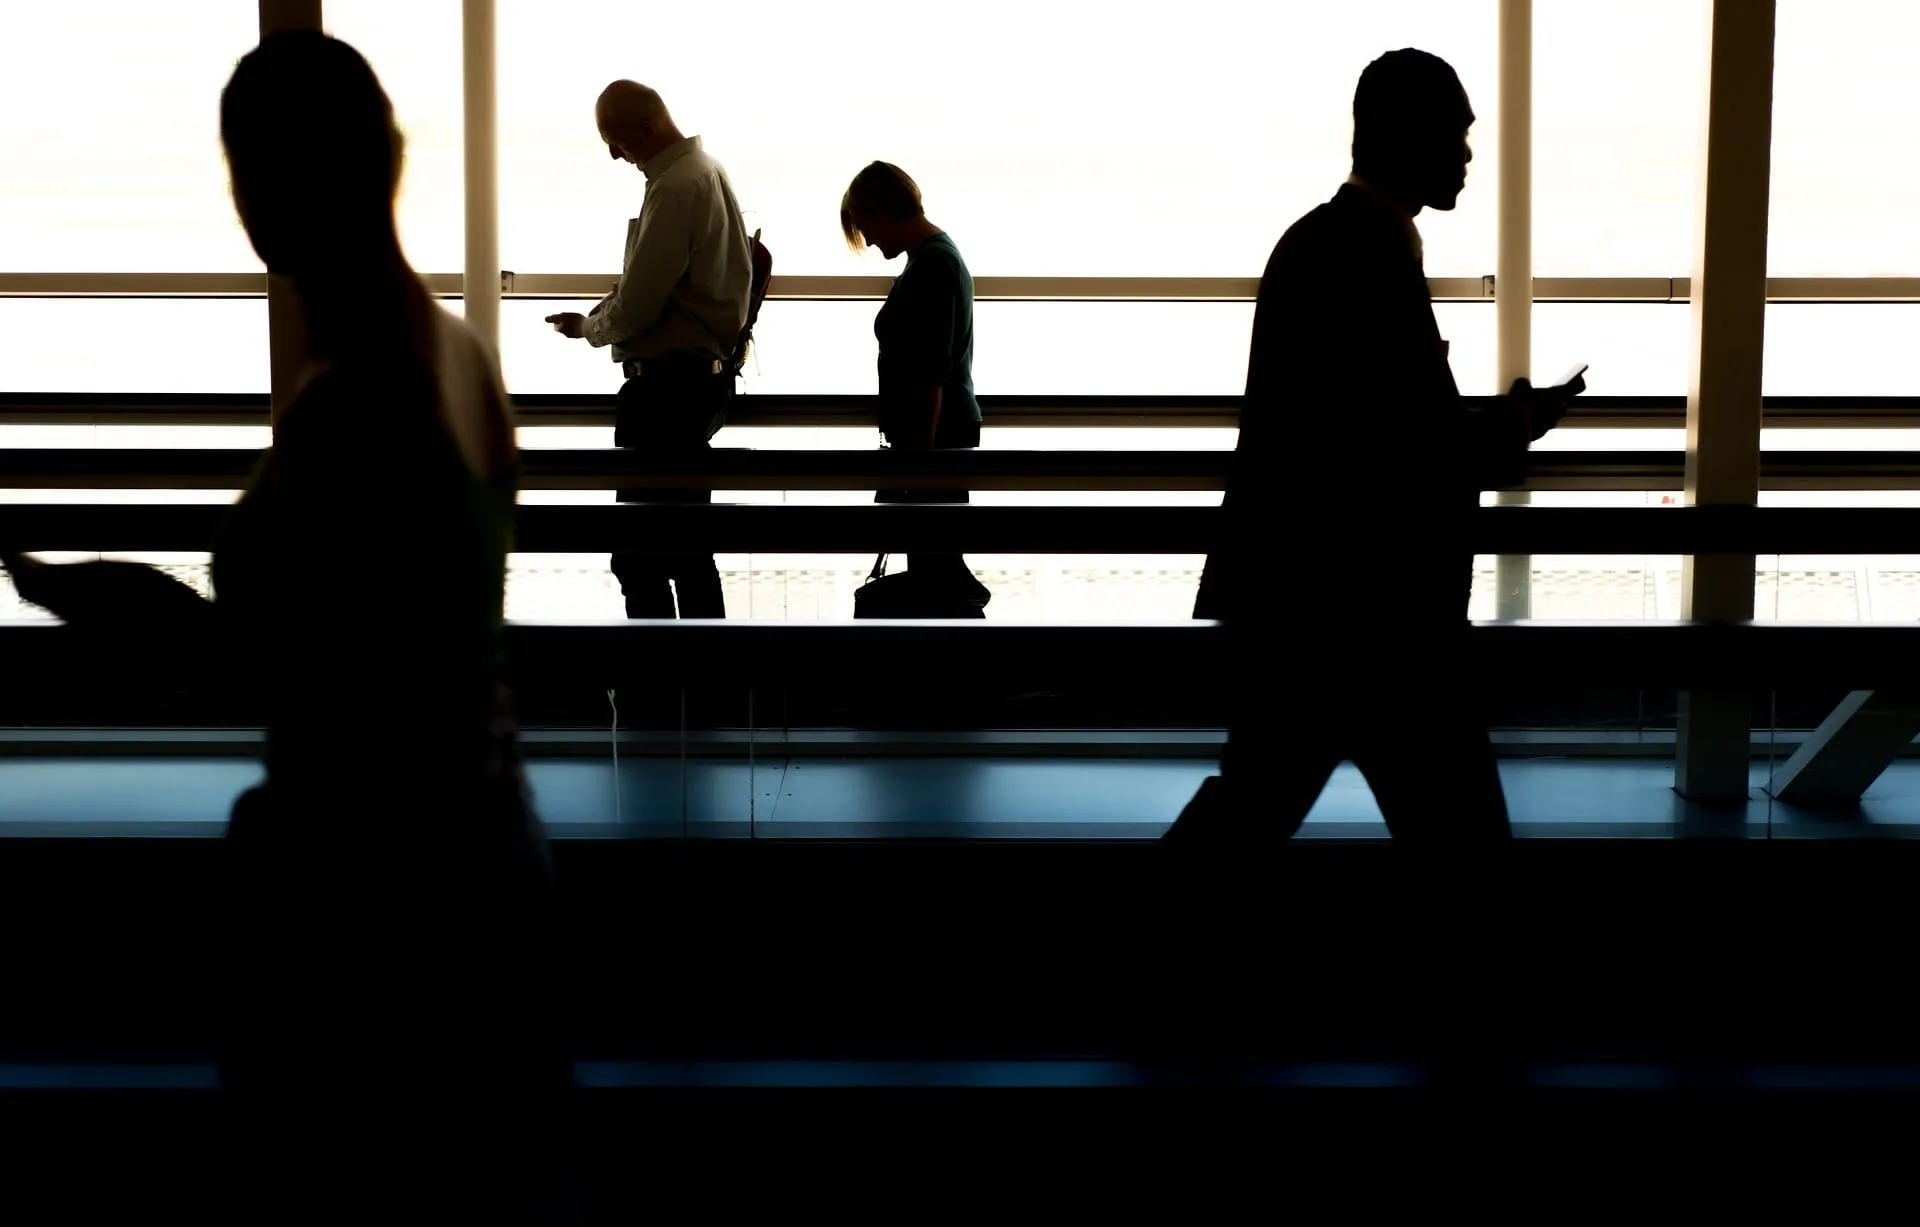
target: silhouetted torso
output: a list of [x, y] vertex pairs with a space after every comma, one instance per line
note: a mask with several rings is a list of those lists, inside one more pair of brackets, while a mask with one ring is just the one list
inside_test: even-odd
[[542, 1019], [551, 1018], [550, 874], [544, 833], [527, 800], [500, 670], [503, 575], [515, 493], [512, 466], [476, 476], [451, 423], [443, 373], [400, 353], [348, 362], [317, 375], [282, 416], [272, 449], [218, 545], [214, 562], [217, 608], [238, 666], [265, 701], [268, 723], [267, 781], [237, 802], [229, 832], [236, 893], [228, 1083], [283, 1105], [370, 1087], [387, 1097], [432, 1097], [443, 1118], [463, 1096], [491, 1084], [507, 1103], [518, 1090], [559, 1085], [562, 1057]]
[[1368, 189], [1350, 183], [1288, 230], [1274, 250], [1261, 282], [1237, 452], [1226, 498], [1227, 539], [1210, 560], [1197, 614], [1309, 625], [1329, 634], [1361, 633], [1389, 622], [1404, 630], [1463, 621], [1471, 582], [1471, 559], [1463, 524], [1483, 488], [1513, 483], [1524, 473], [1526, 435], [1504, 411], [1469, 412], [1460, 399], [1431, 307], [1417, 241], [1406, 218]]
[[881, 430], [895, 446], [923, 446], [924, 423], [913, 419], [925, 402], [920, 390], [933, 383], [942, 388], [942, 406], [936, 447], [977, 447], [982, 414], [973, 389], [973, 280], [954, 241], [942, 231], [922, 241], [908, 253], [908, 264], [895, 280], [876, 319]]
[[[879, 427], [890, 447], [903, 450], [974, 448], [980, 444], [982, 413], [973, 389], [973, 279], [955, 243], [945, 232], [937, 232], [918, 242], [908, 253], [908, 264], [895, 280], [875, 321], [878, 356]], [[908, 570], [924, 600], [922, 616], [973, 617], [991, 596], [958, 553], [915, 550], [908, 554]], [[971, 496], [964, 490], [883, 490], [876, 491], [876, 503], [967, 504]], [[929, 423], [932, 404], [928, 388], [940, 388], [938, 417]]]
[[358, 774], [377, 772], [397, 788], [462, 786], [506, 773], [512, 740], [499, 695], [503, 569], [515, 502], [510, 472], [485, 481], [470, 475], [437, 411], [434, 372], [398, 356], [320, 373], [285, 413], [272, 450], [220, 539], [212, 567], [219, 609], [256, 665], [253, 677], [269, 709], [268, 786], [311, 796], [358, 785], [340, 772], [342, 755], [350, 755]]
[[1178, 842], [1228, 844], [1250, 838], [1288, 838], [1300, 827], [1339, 761], [1352, 760], [1367, 779], [1394, 838], [1419, 842], [1498, 841], [1509, 835], [1505, 804], [1474, 678], [1462, 663], [1472, 564], [1465, 523], [1483, 487], [1515, 481], [1523, 471], [1528, 436], [1508, 403], [1474, 413], [1459, 398], [1427, 292], [1416, 233], [1408, 217], [1370, 189], [1352, 183], [1287, 231], [1261, 279], [1238, 446], [1225, 500], [1223, 539], [1207, 564], [1195, 615], [1225, 620], [1229, 631], [1228, 732], [1220, 776], [1207, 781], [1165, 837]]

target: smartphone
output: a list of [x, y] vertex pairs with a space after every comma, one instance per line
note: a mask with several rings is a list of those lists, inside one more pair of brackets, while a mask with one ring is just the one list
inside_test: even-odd
[[1586, 389], [1583, 376], [1590, 364], [1582, 363], [1571, 369], [1554, 387], [1563, 388], [1569, 397], [1578, 395]]

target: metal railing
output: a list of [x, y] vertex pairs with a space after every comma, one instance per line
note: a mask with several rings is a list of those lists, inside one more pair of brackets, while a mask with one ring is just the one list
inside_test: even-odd
[[[270, 405], [266, 394], [0, 393], [0, 425], [267, 425]], [[1236, 428], [1242, 398], [1235, 396], [1043, 396], [987, 395], [979, 397], [989, 428]], [[1767, 397], [1762, 405], [1767, 428], [1871, 429], [1920, 427], [1920, 397], [1833, 397]], [[749, 393], [734, 398], [728, 424], [746, 427], [875, 427], [878, 399], [868, 395], [782, 395]], [[1685, 428], [1685, 398], [1681, 396], [1582, 396], [1563, 419], [1560, 430]], [[612, 395], [524, 394], [512, 398], [520, 425], [611, 427], [615, 421], [615, 399]], [[1468, 406], [1485, 406], [1493, 397], [1464, 397]]]
[[[1234, 685], [1242, 670], [1220, 624], [1209, 622], [1050, 625], [995, 622], [638, 622], [510, 623], [505, 634], [513, 673], [548, 687], [603, 684], [631, 676], [646, 687], [829, 685], [841, 690], [865, 680], [886, 684], [868, 668], [879, 652], [915, 661], [916, 683], [943, 679], [977, 685], [1139, 687], [1180, 690]], [[1499, 687], [1653, 688], [1811, 686], [1826, 690], [1907, 684], [1920, 669], [1920, 625], [1832, 625], [1826, 623], [1475, 622], [1464, 640], [1476, 673]], [[0, 658], [9, 661], [9, 686], [93, 678], [104, 670], [99, 636], [54, 623], [0, 622]]]
[[[667, 539], [686, 551], [730, 553], [841, 553], [957, 551], [979, 554], [1204, 554], [1219, 545], [1223, 521], [1218, 507], [853, 505], [849, 506], [636, 504], [576, 506], [523, 505], [517, 509], [514, 549], [534, 553], [609, 553]], [[1576, 507], [1486, 506], [1468, 512], [1459, 548], [1477, 554], [1743, 555], [1920, 553], [1920, 508], [1682, 507]], [[210, 549], [231, 509], [215, 504], [15, 504], [0, 508], [0, 547], [27, 551], [198, 552]], [[341, 549], [378, 549], [379, 541], [341, 539]], [[1328, 510], [1364, 515], [1365, 499], [1358, 497], [1350, 507]]]
[[[1196, 492], [1224, 490], [1232, 458], [1227, 451], [983, 451], [937, 452], [720, 449], [680, 459], [663, 469], [657, 456], [617, 449], [522, 449], [520, 487], [529, 490], [721, 490], [862, 491], [892, 489], [1003, 491], [1133, 491]], [[237, 490], [245, 485], [263, 453], [252, 449], [0, 448], [0, 490]], [[1530, 491], [1678, 491], [1682, 486], [1685, 453], [1676, 451], [1572, 450], [1534, 453], [1522, 489]], [[1768, 451], [1761, 456], [1761, 489], [1805, 491], [1920, 490], [1920, 457], [1908, 451]]]
[[[975, 298], [980, 301], [1162, 302], [1253, 301], [1258, 294], [1258, 277], [1043, 277], [986, 275], [975, 277]], [[264, 272], [167, 273], [115, 272], [92, 273], [0, 272], [0, 297], [265, 297]], [[1650, 276], [1586, 277], [1535, 276], [1532, 297], [1535, 302], [1689, 302], [1691, 278]], [[1920, 277], [1783, 277], [1767, 279], [1767, 296], [1774, 302], [1857, 302], [1920, 301]], [[774, 276], [767, 294], [774, 301], [877, 300], [885, 296], [893, 279], [885, 276]], [[503, 272], [501, 294], [509, 298], [601, 298], [619, 274], [612, 272], [580, 274]], [[1492, 301], [1497, 279], [1490, 275], [1429, 278], [1429, 290], [1435, 301]], [[455, 298], [463, 294], [464, 276], [456, 273], [429, 273], [422, 275], [430, 293]]]

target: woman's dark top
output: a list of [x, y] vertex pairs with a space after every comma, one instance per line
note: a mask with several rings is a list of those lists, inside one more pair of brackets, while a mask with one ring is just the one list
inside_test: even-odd
[[[558, 1049], [543, 1032], [553, 1012], [550, 867], [544, 830], [526, 798], [501, 672], [503, 584], [515, 499], [510, 427], [502, 404], [475, 397], [472, 371], [454, 382], [416, 357], [399, 355], [338, 366], [316, 376], [282, 415], [273, 446], [217, 545], [213, 566], [218, 622], [267, 712], [267, 781], [237, 801], [229, 829], [239, 914], [229, 1085], [326, 1087], [367, 1081], [418, 1084], [438, 1062], [481, 1061], [509, 1083], [555, 1086], [565, 1076]], [[450, 403], [469, 415], [478, 402], [494, 411], [501, 471], [477, 477], [449, 425]]]
[[977, 447], [982, 414], [973, 390], [973, 280], [956, 244], [942, 231], [926, 239], [908, 253], [908, 265], [895, 280], [874, 324], [879, 347], [880, 430], [896, 446], [924, 447], [925, 423], [912, 421], [911, 415], [925, 412], [924, 388], [935, 383], [943, 389], [942, 406], [935, 447]]
[[278, 423], [275, 443], [217, 545], [212, 574], [222, 620], [257, 667], [252, 681], [268, 708], [268, 786], [308, 795], [341, 787], [344, 767], [361, 782], [377, 777], [388, 787], [464, 788], [511, 772], [511, 738], [499, 685], [505, 559], [514, 506], [514, 476], [509, 470], [482, 481], [470, 474], [438, 409], [435, 374], [417, 361], [398, 356], [325, 371], [314, 378]]

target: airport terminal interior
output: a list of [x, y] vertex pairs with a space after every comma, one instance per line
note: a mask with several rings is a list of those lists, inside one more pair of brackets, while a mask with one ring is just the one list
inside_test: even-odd
[[[930, 1093], [883, 1110], [931, 1139], [978, 1128], [1043, 1146], [1056, 1128], [1117, 1140], [1174, 1131], [1156, 1111], [1182, 1088], [1234, 1089], [1264, 1129], [1309, 1110], [1408, 1121], [1431, 1086], [1421, 1022], [1486, 989], [1513, 1094], [1564, 1120], [1620, 1110], [1637, 1130], [1682, 1129], [1690, 1106], [1732, 1095], [1749, 1125], [1920, 1090], [1920, 1033], [1900, 980], [1920, 859], [1920, 441], [1920, 97], [1910, 80], [1920, 7], [1904, 0], [1189, 0], [1187, 4], [988, 0], [859, 10], [805, 0], [666, 5], [638, 0], [6, 0], [0, 34], [0, 549], [47, 562], [143, 562], [211, 597], [213, 542], [267, 451], [301, 372], [290, 285], [267, 274], [235, 211], [220, 133], [220, 90], [265, 32], [322, 28], [366, 56], [404, 134], [398, 238], [430, 294], [496, 351], [520, 447], [503, 641], [524, 772], [562, 898], [573, 1075], [603, 1170], [629, 1142], [668, 1162], [719, 1167], [715, 1139], [815, 1155], [809, 1095], [848, 1095], [848, 1144], [884, 1144], [858, 1092]], [[1532, 450], [1521, 484], [1484, 492], [1464, 522], [1474, 560], [1462, 665], [1483, 689], [1512, 845], [1437, 866], [1394, 844], [1365, 775], [1342, 761], [1293, 839], [1217, 856], [1160, 840], [1219, 764], [1230, 712], [1252, 700], [1271, 716], [1240, 787], [1257, 812], [1289, 770], [1287, 736], [1325, 716], [1286, 665], [1258, 668], [1194, 605], [1233, 467], [1259, 279], [1280, 234], [1347, 181], [1359, 73], [1402, 46], [1447, 60], [1473, 102], [1472, 163], [1457, 208], [1416, 217], [1432, 310], [1464, 403], [1488, 410], [1518, 377], [1544, 387], [1584, 364], [1585, 391]], [[0, 1040], [0, 1112], [57, 1138], [192, 1138], [219, 1115], [213, 897], [234, 800], [263, 779], [262, 716], [155, 650], [115, 651], [23, 597], [0, 571], [0, 905], [17, 957]], [[596, 130], [596, 96], [620, 78], [645, 80], [721, 164], [774, 266], [725, 425], [692, 465], [615, 444], [621, 366], [546, 321], [592, 310], [616, 283], [646, 182]], [[877, 431], [875, 319], [903, 262], [849, 247], [835, 216], [850, 177], [877, 157], [906, 168], [971, 267], [980, 444], [902, 467]], [[1262, 659], [1340, 671], [1314, 628], [1374, 617], [1426, 579], [1390, 546], [1329, 579], [1313, 541], [1388, 504], [1368, 455], [1291, 456], [1281, 420], [1260, 482], [1332, 492], [1261, 527], [1252, 567]], [[991, 596], [981, 619], [856, 619], [877, 554], [959, 550]], [[610, 556], [666, 539], [715, 556], [725, 619], [629, 620]], [[397, 616], [364, 560], [395, 548], [372, 515], [311, 558], [341, 628]], [[1459, 696], [1357, 665], [1345, 704], [1388, 716], [1410, 754], [1448, 722]], [[394, 743], [420, 715], [374, 687], [355, 717]]]

